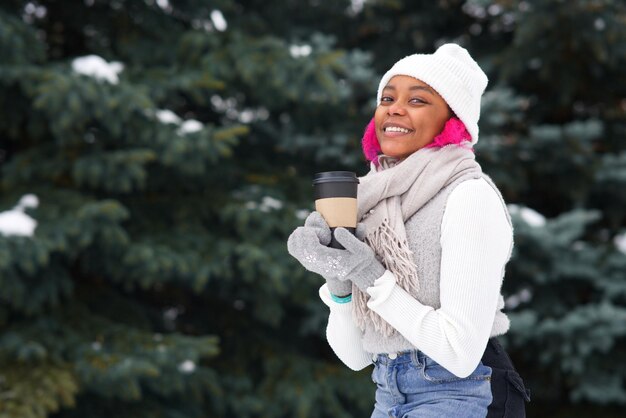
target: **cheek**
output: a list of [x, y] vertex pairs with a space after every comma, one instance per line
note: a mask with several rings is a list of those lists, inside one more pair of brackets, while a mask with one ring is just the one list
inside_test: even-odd
[[382, 125], [384, 118], [385, 114], [385, 110], [382, 106], [378, 106], [375, 111], [374, 118], [376, 125], [377, 128]]
[[383, 106], [382, 104], [379, 104], [374, 112], [374, 119], [376, 119], [376, 123], [378, 124], [380, 122], [384, 121], [384, 120], [387, 115], [387, 106]]
[[439, 119], [434, 119], [434, 121], [431, 126], [429, 132], [430, 135], [433, 139], [437, 134], [441, 133], [445, 125], [445, 120]]
[[421, 117], [420, 120], [422, 123], [423, 132], [428, 136], [432, 138], [443, 130], [445, 123], [448, 119], [447, 112], [442, 112], [438, 111], [436, 112], [430, 112], [430, 114], [425, 117]]
[[440, 115], [438, 127], [436, 134], [438, 134], [442, 132], [444, 130], [446, 122], [450, 119], [448, 112], [446, 112]]

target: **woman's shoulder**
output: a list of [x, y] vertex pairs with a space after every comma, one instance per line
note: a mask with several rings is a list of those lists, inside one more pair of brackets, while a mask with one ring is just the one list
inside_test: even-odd
[[471, 212], [477, 215], [486, 217], [495, 216], [501, 217], [503, 214], [506, 219], [510, 223], [507, 207], [497, 187], [488, 176], [484, 175], [478, 178], [468, 179], [457, 184], [448, 196], [444, 217], [448, 217], [462, 214], [466, 215]]
[[455, 200], [465, 200], [480, 201], [481, 199], [485, 199], [491, 203], [496, 203], [504, 205], [501, 194], [497, 187], [489, 177], [483, 174], [481, 177], [468, 179], [457, 184], [449, 194], [448, 197], [448, 201]]

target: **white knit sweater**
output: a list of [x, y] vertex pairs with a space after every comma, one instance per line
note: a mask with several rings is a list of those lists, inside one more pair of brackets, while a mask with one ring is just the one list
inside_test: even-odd
[[[367, 290], [371, 297], [368, 307], [376, 312], [407, 339], [410, 343], [457, 376], [466, 377], [476, 368], [482, 356], [492, 329], [496, 310], [501, 307], [500, 289], [513, 238], [513, 234], [499, 197], [491, 186], [482, 178], [463, 182], [450, 193], [442, 220], [441, 235], [440, 308], [436, 309], [422, 304], [397, 285], [393, 274], [389, 270]], [[340, 360], [353, 370], [360, 370], [372, 363], [372, 353], [365, 352], [361, 343], [362, 333], [352, 319], [352, 302], [341, 304], [332, 301], [327, 285], [322, 285], [319, 293], [322, 300], [330, 309], [327, 331], [328, 342]]]

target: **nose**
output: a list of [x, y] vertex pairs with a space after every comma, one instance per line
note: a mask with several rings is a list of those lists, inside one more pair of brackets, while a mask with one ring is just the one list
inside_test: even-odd
[[406, 109], [401, 105], [399, 101], [396, 101], [388, 107], [388, 114], [391, 115], [403, 115], [406, 113]]

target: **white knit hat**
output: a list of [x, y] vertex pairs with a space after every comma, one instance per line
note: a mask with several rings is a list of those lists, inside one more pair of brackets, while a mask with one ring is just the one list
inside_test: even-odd
[[405, 57], [394, 64], [390, 70], [385, 73], [380, 82], [377, 94], [377, 104], [380, 103], [382, 91], [392, 77], [399, 75], [411, 76], [422, 81], [430, 86], [439, 93], [459, 119], [464, 123], [472, 138], [472, 145], [478, 141], [478, 125], [481, 97], [488, 83], [488, 78], [471, 56], [467, 50], [456, 44], [443, 44], [432, 54], [415, 54]]

